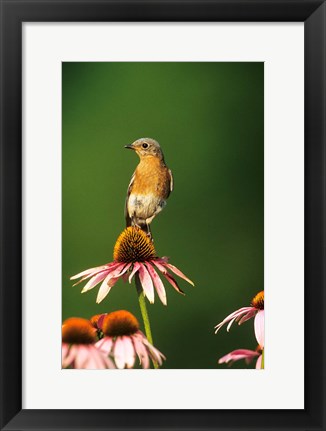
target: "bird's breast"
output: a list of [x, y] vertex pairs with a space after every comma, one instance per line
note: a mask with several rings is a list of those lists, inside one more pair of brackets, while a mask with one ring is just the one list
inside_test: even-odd
[[151, 193], [139, 194], [132, 192], [129, 197], [127, 206], [130, 217], [134, 215], [138, 218], [146, 220], [146, 219], [151, 217], [165, 206], [166, 202], [165, 200]]
[[135, 177], [134, 182], [132, 188], [132, 193], [139, 195], [144, 195], [151, 194], [165, 200], [168, 196], [170, 191], [170, 177], [166, 166], [162, 166], [155, 161], [148, 160], [139, 164], [135, 172]]

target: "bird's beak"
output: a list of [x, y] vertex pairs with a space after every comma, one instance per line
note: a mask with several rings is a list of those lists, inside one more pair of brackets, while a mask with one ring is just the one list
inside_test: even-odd
[[129, 149], [134, 149], [133, 145], [131, 144], [129, 145], [125, 145], [124, 148]]

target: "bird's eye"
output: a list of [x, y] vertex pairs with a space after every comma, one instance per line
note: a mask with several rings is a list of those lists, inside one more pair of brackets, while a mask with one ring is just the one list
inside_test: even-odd
[[147, 143], [143, 143], [142, 146], [144, 149], [148, 148], [148, 144]]

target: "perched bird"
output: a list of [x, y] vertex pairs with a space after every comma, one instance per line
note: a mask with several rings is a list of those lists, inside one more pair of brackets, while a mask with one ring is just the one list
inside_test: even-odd
[[128, 188], [125, 206], [126, 226], [138, 226], [151, 237], [150, 224], [156, 215], [163, 209], [166, 204], [166, 200], [173, 189], [173, 178], [171, 170], [165, 164], [163, 153], [158, 142], [150, 138], [141, 138], [130, 144], [124, 147], [135, 151], [139, 157], [140, 161], [130, 181]]

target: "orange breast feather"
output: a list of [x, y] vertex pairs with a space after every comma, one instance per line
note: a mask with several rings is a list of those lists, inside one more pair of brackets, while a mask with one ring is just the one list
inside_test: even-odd
[[133, 183], [131, 192], [134, 194], [147, 194], [151, 193], [164, 199], [168, 198], [170, 191], [170, 176], [167, 167], [160, 162], [157, 158], [152, 157], [148, 157], [141, 161], [137, 167], [135, 173], [135, 178]]

